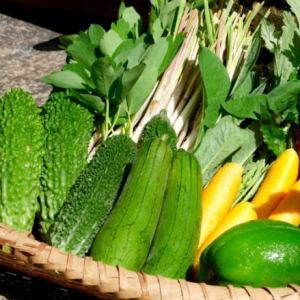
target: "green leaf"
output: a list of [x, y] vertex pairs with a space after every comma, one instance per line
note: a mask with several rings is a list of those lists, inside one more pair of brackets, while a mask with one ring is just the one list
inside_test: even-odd
[[243, 83], [238, 87], [232, 97], [234, 99], [236, 99], [244, 97], [249, 95], [253, 89], [254, 85], [255, 86], [257, 79], [258, 81], [257, 74], [254, 72], [249, 72]]
[[291, 106], [296, 102], [299, 96], [300, 92], [300, 81], [291, 81], [293, 82], [289, 82], [280, 85], [271, 91], [268, 95], [268, 103], [271, 110], [276, 113], [280, 113], [282, 112]]
[[123, 75], [122, 78], [123, 93], [123, 97], [125, 98], [132, 88], [145, 69], [146, 65], [143, 63], [129, 70], [126, 70]]
[[263, 139], [258, 127], [257, 124], [253, 124], [253, 125], [248, 127], [247, 129], [243, 129], [243, 134], [242, 139], [243, 139], [241, 148], [235, 153], [233, 155], [230, 160], [230, 161], [238, 163], [242, 165], [243, 165], [249, 161], [255, 152], [262, 143]]
[[151, 26], [150, 31], [152, 34], [153, 38], [155, 42], [160, 38], [161, 38], [164, 32], [164, 28], [163, 28], [159, 19], [156, 19]]
[[91, 42], [94, 46], [98, 47], [100, 45], [100, 41], [103, 36], [105, 32], [102, 26], [94, 24], [91, 24], [87, 32]]
[[156, 43], [148, 47], [145, 54], [143, 61], [146, 65], [155, 65], [160, 74], [161, 67], [164, 61], [164, 59], [167, 53], [168, 53], [169, 45], [167, 38], [164, 37], [159, 39]]
[[271, 52], [274, 53], [275, 49], [275, 46], [278, 42], [278, 40], [275, 35], [275, 28], [274, 24], [270, 22], [265, 19], [263, 19], [261, 24], [261, 35], [265, 43], [266, 48]]
[[288, 81], [293, 71], [293, 66], [289, 59], [286, 55], [286, 51], [289, 51], [290, 47], [292, 44], [295, 31], [297, 28], [293, 15], [289, 12], [283, 11], [283, 21], [284, 25], [282, 27], [282, 34], [279, 41], [279, 45], [276, 48], [275, 52], [275, 56], [274, 73], [279, 79], [282, 84]]
[[158, 76], [158, 71], [155, 65], [150, 66], [146, 66], [146, 67], [133, 86], [127, 96], [127, 104], [128, 110], [130, 114], [135, 114], [142, 106], [152, 91], [156, 83]]
[[80, 77], [84, 79], [87, 90], [88, 88], [93, 89], [96, 87], [90, 77], [90, 75], [88, 72], [81, 64], [77, 63], [70, 63], [64, 66], [63, 67], [62, 71], [68, 70], [78, 74]]
[[198, 160], [201, 166], [203, 177], [203, 182], [205, 186], [217, 170], [226, 160], [228, 158], [233, 155], [236, 151], [240, 149], [245, 139], [245, 133], [243, 129], [239, 128], [239, 126], [235, 124], [232, 117], [226, 116], [221, 119], [213, 128], [207, 130], [204, 136], [200, 145], [194, 154]]
[[124, 40], [128, 39], [129, 34], [131, 31], [130, 25], [123, 19], [119, 19], [116, 24], [113, 23], [111, 27], [111, 29], [115, 31], [120, 36], [122, 40]]
[[110, 87], [108, 96], [110, 104], [117, 106], [121, 103], [124, 98], [122, 97], [123, 89], [121, 76], [114, 81]]
[[223, 104], [223, 108], [229, 113], [234, 116], [241, 119], [250, 118], [248, 119], [258, 120], [261, 114], [261, 110], [262, 106], [266, 108], [268, 101], [268, 97], [265, 95], [251, 95], [249, 96], [243, 97], [238, 99], [234, 99]]
[[258, 58], [260, 52], [261, 46], [261, 44], [260, 31], [257, 31], [254, 35], [252, 41], [251, 46], [248, 50], [246, 55], [246, 59], [242, 67], [238, 77], [236, 81], [232, 90], [231, 94], [234, 94], [235, 92], [244, 81], [247, 77], [249, 73], [253, 68]]
[[116, 50], [113, 56], [113, 60], [115, 61], [116, 65], [122, 64], [122, 65], [126, 63], [127, 61], [127, 68], [131, 69], [139, 64], [140, 64], [143, 54], [144, 56], [145, 50], [145, 45], [143, 41], [141, 40], [134, 41], [130, 40], [127, 40], [120, 44], [120, 45]]
[[119, 34], [115, 31], [111, 29], [105, 33], [100, 41], [100, 48], [101, 50], [104, 54], [105, 55], [109, 57], [112, 57], [115, 51], [118, 47], [123, 41]]
[[219, 111], [222, 105], [225, 101], [228, 95], [230, 88], [231, 83], [226, 69], [218, 57], [212, 52], [208, 48], [202, 47], [200, 51], [199, 58], [199, 65], [201, 76], [203, 82], [205, 94], [205, 98], [204, 125], [209, 128], [213, 126], [216, 122], [219, 115]]
[[72, 95], [82, 104], [92, 111], [96, 112], [97, 113], [103, 113], [105, 109], [105, 105], [103, 101], [100, 97], [93, 95], [80, 93], [74, 90], [72, 90]]
[[78, 35], [76, 34], [73, 34], [69, 35], [64, 35], [59, 37], [59, 40], [61, 48], [65, 49], [71, 44], [75, 42], [75, 41], [78, 37]]
[[73, 71], [69, 70], [62, 70], [64, 71], [60, 71], [52, 73], [43, 77], [42, 80], [43, 82], [60, 88], [71, 89], [82, 89], [82, 90], [86, 88], [85, 80], [77, 73]]
[[300, 37], [299, 33], [297, 33], [294, 35], [293, 42], [288, 50], [284, 51], [284, 54], [288, 59], [291, 63], [294, 69], [296, 72], [300, 65], [300, 50], [299, 52], [300, 46]]
[[287, 2], [290, 6], [292, 11], [295, 15], [297, 19], [299, 28], [300, 26], [300, 4], [299, 0], [287, 0]]
[[284, 130], [273, 123], [268, 123], [266, 124], [262, 124], [261, 126], [261, 130], [263, 137], [264, 141], [266, 144], [269, 150], [273, 152], [276, 156], [279, 156], [283, 151], [287, 149], [287, 141], [286, 134]]
[[117, 77], [116, 71], [111, 64], [111, 60], [107, 57], [103, 57], [105, 58], [100, 58], [96, 61], [92, 67], [92, 71], [91, 76], [95, 84], [97, 92], [104, 98], [108, 98], [109, 94], [109, 91], [112, 84]]
[[122, 18], [128, 23], [132, 33], [133, 33], [135, 38], [137, 38], [139, 34], [139, 32], [141, 25], [141, 18], [140, 16], [133, 7], [128, 7], [124, 9], [122, 13]]
[[175, 40], [173, 36], [171, 36], [167, 37], [168, 47], [167, 52], [159, 68], [159, 75], [160, 75], [164, 72], [176, 55], [182, 43], [184, 38], [183, 34], [180, 34], [175, 37]]
[[121, 18], [123, 13], [126, 8], [126, 6], [123, 0], [122, 0], [119, 7], [118, 14], [118, 15], [119, 20]]
[[74, 60], [80, 63], [84, 66], [89, 69], [96, 60], [97, 59], [95, 51], [95, 46], [90, 43], [91, 42], [86, 42], [80, 39], [77, 39], [74, 43], [69, 46], [68, 47], [66, 51], [70, 57]]

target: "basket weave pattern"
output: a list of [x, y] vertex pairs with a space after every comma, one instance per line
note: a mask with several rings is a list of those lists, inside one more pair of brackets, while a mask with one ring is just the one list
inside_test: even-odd
[[[66, 253], [39, 241], [35, 240], [28, 232], [18, 232], [0, 224], [0, 241], [3, 251], [0, 251], [0, 264], [12, 269], [56, 283], [65, 287], [77, 289], [88, 294], [96, 296], [103, 299], [114, 299], [181, 300], [208, 300], [212, 299], [217, 300], [261, 300], [277, 299], [292, 300], [300, 300], [300, 287], [295, 285], [291, 285], [286, 288], [280, 288], [276, 289], [264, 288], [255, 289], [247, 286], [241, 288], [214, 286], [207, 285], [203, 283], [195, 283], [182, 280], [177, 280], [169, 279], [159, 276], [153, 276], [140, 272], [132, 272], [119, 267], [110, 266], [96, 261], [89, 257], [82, 258], [75, 255]], [[9, 246], [12, 250], [8, 255], [2, 246]]]

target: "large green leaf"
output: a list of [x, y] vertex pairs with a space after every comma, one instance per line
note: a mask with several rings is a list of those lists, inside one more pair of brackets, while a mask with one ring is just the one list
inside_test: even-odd
[[101, 40], [100, 41], [100, 48], [101, 50], [104, 54], [105, 55], [111, 58], [115, 51], [123, 41], [123, 40], [120, 36], [115, 30], [111, 29], [109, 31], [105, 32]]
[[127, 104], [128, 110], [130, 114], [135, 114], [142, 106], [153, 89], [156, 83], [158, 76], [158, 71], [156, 66], [154, 65], [148, 65], [144, 70], [138, 79], [132, 87], [130, 91], [127, 96]]
[[101, 38], [102, 38], [105, 32], [102, 26], [95, 24], [91, 24], [87, 32], [91, 42], [94, 46], [99, 47]]
[[86, 84], [84, 79], [77, 73], [73, 71], [69, 70], [62, 70], [64, 71], [60, 71], [52, 73], [43, 77], [42, 80], [44, 82], [60, 88], [71, 89], [77, 89], [82, 90], [86, 88]]
[[272, 111], [276, 113], [280, 113], [282, 112], [291, 106], [295, 102], [296, 102], [300, 94], [300, 81], [291, 81], [280, 85], [271, 91], [268, 95], [268, 100], [269, 106]]
[[226, 116], [221, 119], [214, 127], [207, 130], [198, 148], [194, 153], [199, 162], [201, 166], [203, 177], [203, 181], [204, 185], [206, 185], [218, 168], [231, 156], [241, 148], [243, 144], [248, 133], [235, 124], [231, 116]]
[[105, 105], [103, 101], [100, 97], [93, 95], [80, 93], [76, 91], [72, 90], [72, 93], [75, 98], [82, 104], [92, 111], [98, 113], [103, 113], [105, 109]]
[[96, 87], [97, 92], [102, 96], [102, 97], [107, 99], [109, 95], [109, 91], [114, 81], [118, 76], [118, 74], [114, 68], [111, 63], [111, 60], [107, 57], [103, 57], [105, 58], [100, 58], [96, 61], [92, 67], [92, 71], [91, 75]]
[[72, 59], [80, 63], [84, 66], [89, 69], [97, 59], [96, 55], [95, 46], [89, 42], [82, 41], [81, 39], [76, 39], [76, 41], [72, 44], [68, 46], [66, 52], [67, 50], [68, 55], [72, 57]]
[[238, 99], [234, 99], [227, 102], [223, 104], [224, 109], [229, 113], [234, 116], [241, 119], [249, 118], [252, 119], [257, 120], [260, 118], [261, 112], [261, 108], [267, 106], [268, 99], [267, 95], [251, 95], [249, 96], [243, 97]]
[[200, 51], [199, 58], [199, 65], [201, 76], [203, 82], [205, 94], [205, 103], [204, 120], [204, 124], [207, 128], [211, 128], [216, 122], [218, 118], [221, 106], [225, 101], [228, 95], [230, 88], [231, 83], [226, 69], [218, 57], [211, 51], [208, 48], [202, 47]]

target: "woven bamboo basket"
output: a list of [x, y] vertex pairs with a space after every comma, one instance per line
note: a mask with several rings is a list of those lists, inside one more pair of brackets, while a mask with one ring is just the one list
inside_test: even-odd
[[300, 287], [295, 285], [290, 285], [285, 288], [253, 288], [249, 286], [245, 286], [241, 288], [236, 288], [232, 286], [213, 286], [202, 283], [195, 283], [183, 280], [176, 280], [158, 276], [153, 276], [140, 272], [135, 272], [129, 271], [117, 266], [111, 266], [95, 261], [89, 257], [82, 258], [72, 254], [61, 251], [37, 240], [28, 232], [18, 232], [0, 224], [0, 264], [14, 270], [52, 282], [68, 288], [72, 288], [91, 295], [104, 299], [182, 300], [250, 300], [270, 300], [272, 299], [277, 300], [281, 299], [288, 300], [300, 300]]

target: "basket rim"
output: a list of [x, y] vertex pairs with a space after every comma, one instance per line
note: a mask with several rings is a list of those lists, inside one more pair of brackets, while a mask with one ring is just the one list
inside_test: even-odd
[[[191, 299], [207, 300], [216, 298], [237, 300], [244, 299], [283, 299], [283, 297], [294, 295], [295, 299], [300, 299], [300, 286], [291, 284], [285, 288], [253, 288], [249, 286], [235, 287], [231, 285], [225, 286], [208, 285], [204, 283], [197, 283], [184, 280], [169, 279], [162, 276], [149, 275], [143, 272], [133, 272], [119, 266], [111, 266], [101, 262], [97, 262], [88, 256], [84, 257], [79, 257], [73, 254], [62, 251], [43, 242], [36, 240], [30, 232], [17, 231], [0, 223], [0, 244], [2, 248], [0, 252], [0, 264], [20, 272], [62, 285], [62, 286], [79, 290], [83, 292], [100, 298], [119, 299], [180, 299], [184, 300]], [[4, 246], [10, 247], [12, 251], [8, 254]]]

